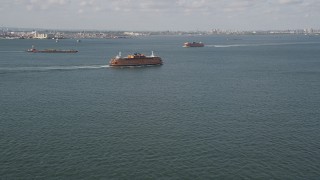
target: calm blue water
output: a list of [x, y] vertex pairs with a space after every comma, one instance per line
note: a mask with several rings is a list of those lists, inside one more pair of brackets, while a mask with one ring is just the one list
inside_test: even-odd
[[[320, 179], [320, 170], [320, 36], [209, 36], [149, 37], [129, 39], [82, 40], [81, 44], [73, 40], [61, 40], [58, 44], [53, 40], [0, 40], [0, 179]], [[149, 54], [152, 50], [164, 60], [164, 66], [128, 68], [111, 68], [107, 66], [108, 61], [120, 51], [124, 55], [135, 52]], [[40, 49], [50, 48], [79, 50], [78, 54], [55, 54], [27, 53], [23, 51], [33, 46]], [[184, 41], [203, 41], [207, 46], [203, 48], [181, 48]]]

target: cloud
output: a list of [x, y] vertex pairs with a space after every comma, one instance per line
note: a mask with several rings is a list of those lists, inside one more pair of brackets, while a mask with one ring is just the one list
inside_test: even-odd
[[311, 6], [314, 4], [319, 4], [318, 0], [244, 0], [170, 0], [3, 0], [5, 4], [14, 4], [25, 8], [30, 11], [33, 10], [47, 10], [51, 8], [66, 10], [71, 9], [69, 8], [80, 10], [87, 12], [132, 12], [145, 12], [170, 13], [175, 14], [192, 13], [215, 14], [223, 12], [232, 13], [251, 11], [256, 7], [268, 12], [272, 5], [307, 5]]
[[68, 2], [67, 0], [15, 0], [13, 1], [14, 5], [22, 6], [26, 7], [26, 9], [30, 11], [33, 10], [47, 10], [48, 8], [55, 7], [61, 7], [65, 6]]
[[238, 12], [245, 11], [249, 9], [253, 6], [255, 5], [253, 1], [245, 0], [241, 0], [243, 1], [235, 1], [225, 5], [226, 6], [222, 9], [226, 12]]
[[289, 5], [292, 4], [300, 4], [304, 1], [300, 0], [278, 0], [279, 4]]
[[86, 0], [82, 0], [84, 1], [81, 1], [79, 5], [82, 6], [93, 6], [97, 3], [93, 0], [89, 0], [91, 1]]
[[[8, 18], [2, 17], [1, 21], [5, 23], [22, 22], [18, 17], [30, 18], [31, 17], [44, 22], [49, 18], [54, 19], [60, 19], [57, 24], [65, 22], [68, 26], [68, 19], [74, 22], [81, 21], [81, 26], [94, 26], [94, 22], [99, 26], [114, 26], [114, 20], [119, 24], [124, 23], [123, 27], [130, 27], [130, 21], [136, 22], [138, 18], [142, 28], [149, 21], [156, 21], [163, 24], [160, 25], [171, 27], [180, 24], [180, 26], [187, 26], [191, 23], [183, 23], [188, 19], [195, 26], [199, 24], [205, 27], [210, 26], [218, 26], [217, 23], [224, 24], [229, 23], [228, 27], [237, 26], [252, 26], [259, 24], [265, 27], [265, 22], [270, 19], [269, 27], [277, 23], [286, 25], [293, 24], [298, 26], [308, 19], [308, 22], [319, 26], [318, 20], [320, 17], [320, 0], [2, 0], [0, 10], [1, 14], [11, 14], [13, 20], [8, 20]], [[279, 22], [271, 21], [271, 19], [278, 19]], [[105, 23], [100, 23], [102, 19]]]

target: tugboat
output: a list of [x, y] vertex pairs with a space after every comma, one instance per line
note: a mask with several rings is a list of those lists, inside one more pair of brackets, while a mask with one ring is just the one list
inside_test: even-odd
[[33, 47], [35, 46], [32, 46], [32, 48], [27, 50], [27, 52], [38, 53], [76, 53], [79, 51], [75, 50], [60, 50], [52, 49], [38, 50]]
[[115, 57], [110, 60], [109, 63], [110, 66], [137, 66], [156, 65], [162, 65], [162, 63], [163, 63], [161, 58], [157, 56], [154, 56], [153, 52], [152, 50], [152, 54], [150, 56], [146, 56], [143, 54], [139, 53], [135, 53], [126, 57], [121, 58], [121, 52]]
[[191, 42], [187, 42], [185, 43], [184, 43], [183, 47], [204, 47], [204, 44], [201, 42], [195, 42], [189, 43]]

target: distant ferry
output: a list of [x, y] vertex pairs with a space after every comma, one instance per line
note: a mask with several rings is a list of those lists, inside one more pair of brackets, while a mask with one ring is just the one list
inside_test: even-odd
[[191, 42], [187, 42], [185, 43], [184, 43], [183, 47], [204, 47], [204, 44], [201, 42], [195, 42], [189, 43]]
[[151, 55], [152, 56], [145, 56], [144, 54], [138, 53], [134, 53], [133, 55], [129, 55], [126, 57], [121, 58], [121, 51], [116, 57], [111, 59], [109, 63], [110, 66], [135, 66], [154, 65], [162, 65], [162, 63], [163, 63], [161, 58], [157, 56], [154, 56], [153, 51]]
[[32, 46], [32, 48], [27, 50], [27, 52], [38, 53], [76, 53], [79, 51], [75, 50], [60, 50], [52, 49], [38, 50], [33, 47], [35, 46]]

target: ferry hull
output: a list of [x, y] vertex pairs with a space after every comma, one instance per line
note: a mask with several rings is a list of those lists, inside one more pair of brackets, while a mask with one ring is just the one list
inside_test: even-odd
[[189, 43], [190, 42], [185, 42], [187, 43], [184, 43], [183, 47], [189, 48], [190, 47], [204, 47], [204, 44], [200, 42], [199, 43], [195, 42]]
[[159, 57], [146, 58], [148, 57], [139, 59], [119, 58], [119, 59], [114, 58], [110, 60], [109, 65], [112, 66], [139, 66], [156, 65], [162, 65], [162, 59]]
[[27, 50], [27, 52], [36, 53], [76, 53], [79, 51], [75, 50]]
[[187, 48], [192, 47], [204, 47], [204, 45], [184, 45], [183, 47]]

